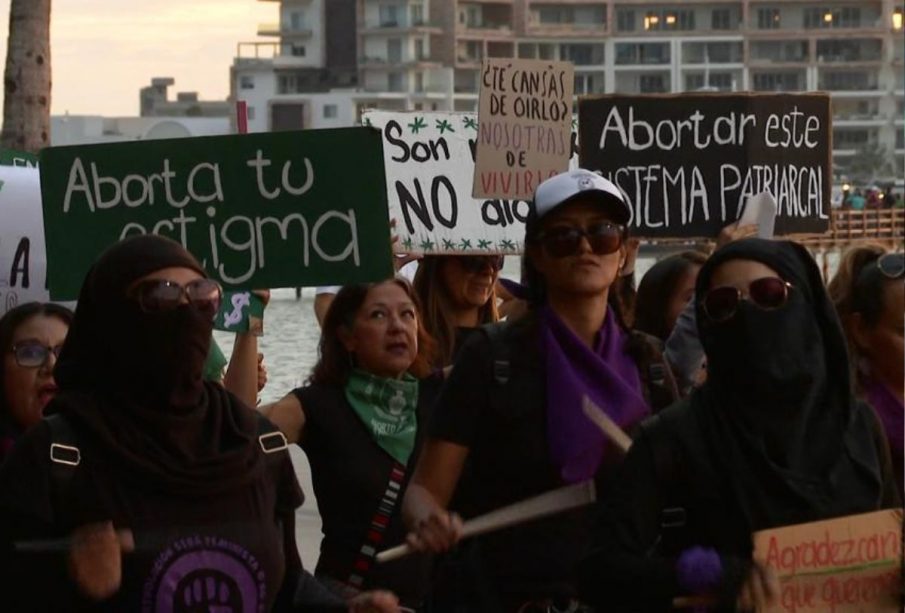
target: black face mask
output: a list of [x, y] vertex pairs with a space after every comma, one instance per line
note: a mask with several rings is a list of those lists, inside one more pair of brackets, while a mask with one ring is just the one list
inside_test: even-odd
[[127, 299], [115, 312], [115, 321], [109, 323], [117, 333], [109, 336], [117, 342], [111, 349], [112, 358], [120, 365], [116, 370], [127, 369], [130, 374], [127, 378], [121, 374], [120, 378], [124, 384], [120, 389], [149, 409], [161, 404], [171, 408], [189, 408], [197, 404], [203, 392], [203, 368], [210, 346], [212, 330], [212, 322], [209, 313], [202, 312], [187, 304], [172, 310], [156, 312], [144, 312], [136, 302]]
[[812, 311], [799, 290], [791, 288], [786, 304], [776, 310], [765, 310], [744, 299], [740, 302], [733, 317], [722, 323], [708, 322], [703, 340], [708, 358], [708, 369], [712, 380], [734, 396], [745, 398], [747, 404], [754, 404], [760, 410], [788, 415], [817, 386], [822, 383], [826, 372], [825, 356], [820, 331]]

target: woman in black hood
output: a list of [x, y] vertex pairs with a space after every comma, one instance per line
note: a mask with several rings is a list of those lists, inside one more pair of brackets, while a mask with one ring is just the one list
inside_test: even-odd
[[46, 411], [52, 415], [23, 438], [0, 472], [0, 591], [12, 601], [12, 610], [188, 611], [222, 609], [249, 611], [287, 610], [300, 603], [344, 606], [318, 587], [302, 570], [294, 539], [294, 511], [303, 501], [282, 434], [217, 383], [203, 381], [202, 373], [221, 292], [190, 253], [169, 239], [142, 235], [122, 241], [106, 251], [94, 265], [83, 284], [75, 317], [55, 371], [60, 391]]
[[715, 253], [701, 269], [695, 289], [699, 334], [708, 358], [708, 379], [693, 395], [647, 421], [626, 458], [614, 491], [601, 511], [594, 550], [582, 565], [584, 596], [591, 603], [608, 605], [607, 610], [670, 610], [673, 597], [684, 594], [714, 593], [724, 611], [762, 601], [770, 583], [767, 572], [751, 562], [754, 531], [895, 507], [898, 503], [886, 442], [872, 411], [854, 399], [844, 336], [813, 259], [803, 247], [791, 242], [748, 239], [731, 243]]

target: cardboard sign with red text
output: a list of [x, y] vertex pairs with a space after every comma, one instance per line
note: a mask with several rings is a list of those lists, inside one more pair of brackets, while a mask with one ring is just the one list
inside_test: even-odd
[[833, 612], [838, 613], [880, 613], [901, 611], [900, 598], [902, 586], [902, 509], [894, 509], [762, 531], [754, 534], [754, 558], [771, 568], [780, 581], [780, 598], [775, 606], [765, 609], [763, 613]]
[[572, 63], [510, 58], [486, 58], [483, 63], [479, 99], [479, 128], [472, 194], [475, 198], [532, 199], [535, 186], [549, 177], [567, 170], [571, 156], [572, 106], [574, 83], [574, 67]]

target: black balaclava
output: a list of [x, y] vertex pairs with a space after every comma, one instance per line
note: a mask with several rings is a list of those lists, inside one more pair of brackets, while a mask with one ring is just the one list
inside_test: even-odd
[[[755, 528], [799, 522], [843, 513], [853, 504], [855, 509], [872, 509], [880, 497], [879, 462], [870, 428], [855, 405], [843, 329], [826, 292], [816, 263], [803, 247], [792, 242], [748, 239], [731, 243], [715, 253], [701, 269], [696, 286], [698, 328], [708, 361], [708, 381], [691, 399], [703, 425], [720, 447], [718, 455], [741, 505]], [[777, 310], [765, 310], [743, 299], [734, 316], [725, 322], [710, 322], [702, 307], [715, 270], [729, 260], [754, 260], [770, 267], [792, 285], [786, 304]]]
[[178, 243], [158, 236], [137, 236], [113, 245], [95, 263], [83, 284], [75, 316], [54, 373], [60, 392], [47, 411], [64, 413], [86, 436], [93, 437], [104, 451], [114, 458], [115, 469], [141, 475], [144, 481], [172, 492], [201, 495], [241, 485], [260, 470], [260, 455], [255, 448], [257, 425], [255, 413], [217, 384], [203, 382], [203, 365], [211, 342], [212, 324], [210, 313], [203, 313], [186, 304], [167, 312], [144, 312], [136, 300], [126, 296], [131, 285], [146, 275], [169, 267], [184, 267], [205, 274], [198, 261]]

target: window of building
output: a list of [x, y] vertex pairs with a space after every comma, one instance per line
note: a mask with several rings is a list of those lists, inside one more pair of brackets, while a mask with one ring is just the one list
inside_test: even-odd
[[398, 72], [390, 72], [388, 75], [388, 90], [392, 92], [399, 92], [403, 91], [403, 83], [402, 74]]
[[533, 59], [537, 57], [537, 45], [532, 43], [524, 44], [526, 43], [521, 43], [518, 47], [518, 58]]
[[545, 60], [551, 60], [555, 59], [555, 53], [556, 45], [552, 44], [538, 44], [538, 59]]
[[803, 80], [798, 73], [781, 72], [779, 73], [758, 73], [753, 75], [753, 89], [756, 91], [800, 91]]
[[240, 75], [240, 89], [247, 90], [254, 89], [254, 80], [253, 76], [249, 75]]
[[664, 93], [668, 91], [665, 75], [641, 75], [639, 78], [639, 89], [640, 93]]
[[424, 9], [423, 5], [419, 4], [413, 4], [411, 7], [411, 17], [412, 25], [418, 26], [424, 24]]
[[616, 43], [616, 65], [633, 64], [662, 64], [669, 63], [670, 59], [669, 43]]
[[631, 9], [617, 9], [617, 30], [621, 32], [626, 32], [635, 31], [636, 27], [635, 16], [635, 11]]
[[833, 144], [835, 148], [842, 149], [849, 149], [858, 148], [868, 144], [871, 141], [869, 129], [835, 129], [833, 135]]
[[903, 18], [905, 18], [905, 12], [900, 8], [896, 8], [892, 15], [892, 26], [894, 30], [903, 30]]
[[896, 131], [896, 136], [895, 149], [905, 149], [905, 132], [901, 128]]
[[575, 95], [583, 95], [604, 93], [604, 80], [602, 74], [586, 74], [575, 73], [574, 90]]
[[291, 47], [291, 55], [297, 57], [306, 57], [306, 50], [305, 46], [301, 44], [293, 43]]
[[422, 72], [417, 72], [414, 76], [414, 91], [419, 92], [424, 92], [424, 76]]
[[305, 15], [303, 11], [293, 11], [290, 15], [290, 21], [292, 31], [297, 31], [305, 29]]
[[387, 61], [394, 64], [402, 62], [402, 42], [400, 39], [392, 38], [387, 40]]
[[426, 55], [424, 51], [424, 41], [421, 39], [416, 39], [414, 42], [414, 56], [416, 61], [421, 61], [426, 59]]
[[646, 12], [643, 23], [643, 27], [647, 31], [695, 30], [695, 14], [693, 10], [675, 9], [661, 9]]
[[685, 91], [692, 91], [707, 88], [714, 88], [723, 91], [733, 91], [733, 77], [732, 73], [710, 73], [707, 81], [705, 82], [705, 74], [686, 74]]
[[396, 27], [399, 25], [398, 16], [398, 6], [394, 4], [382, 4], [379, 8], [379, 22], [381, 27]]
[[337, 118], [338, 114], [338, 110], [337, 105], [333, 104], [325, 104], [323, 107], [323, 119], [333, 119]]
[[602, 45], [582, 44], [562, 44], [560, 47], [560, 59], [563, 61], [569, 61], [576, 65], [599, 65], [604, 63], [604, 51]]
[[255, 107], [250, 106], [246, 106], [246, 114], [247, 120], [251, 121], [255, 120], [256, 113], [255, 112]]
[[877, 61], [882, 59], [882, 41], [878, 39], [835, 39], [818, 39], [816, 48], [818, 60], [825, 62], [842, 62]]
[[758, 29], [779, 29], [781, 21], [779, 8], [758, 8], [757, 13], [757, 25]]
[[713, 9], [711, 15], [711, 28], [714, 30], [727, 30], [734, 29], [732, 25], [732, 11], [728, 8], [722, 8], [718, 9]]
[[857, 28], [861, 26], [861, 7], [849, 6], [843, 7], [808, 7], [804, 9], [804, 28], [809, 29]]
[[845, 71], [837, 72], [823, 72], [819, 85], [820, 89], [832, 91], [850, 91], [873, 90], [877, 89], [875, 79], [871, 78], [871, 73], [862, 71]]

